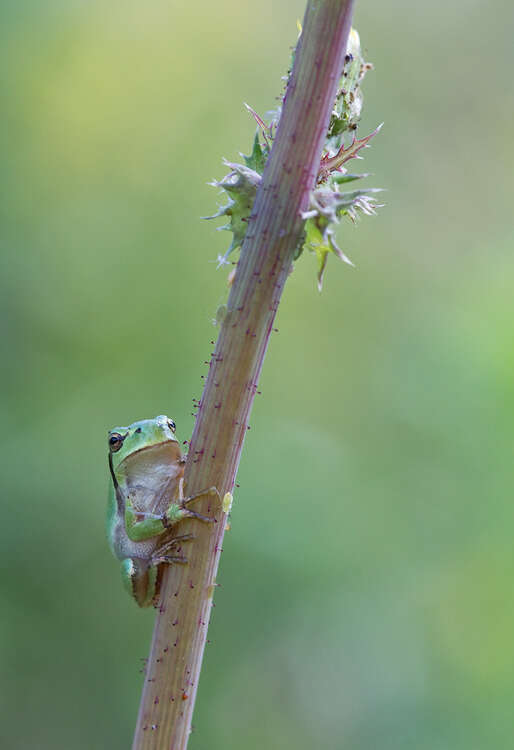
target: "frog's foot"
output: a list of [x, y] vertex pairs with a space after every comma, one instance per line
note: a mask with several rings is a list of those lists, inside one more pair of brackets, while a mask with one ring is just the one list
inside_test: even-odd
[[179, 503], [172, 504], [168, 510], [166, 515], [167, 519], [170, 523], [175, 523], [184, 518], [195, 518], [210, 523], [216, 522], [214, 518], [203, 515], [191, 510], [187, 506], [192, 502], [204, 498], [217, 496], [219, 498], [219, 493], [216, 487], [212, 487], [187, 497], [183, 497], [183, 481], [181, 481], [179, 487]]
[[155, 550], [150, 561], [151, 566], [157, 566], [163, 563], [168, 564], [177, 563], [186, 564], [188, 561], [186, 557], [180, 554], [181, 550], [180, 545], [175, 552], [173, 548], [184, 542], [192, 540], [195, 538], [195, 534], [183, 534], [175, 537], [162, 545]]
[[[167, 555], [172, 549], [183, 542], [189, 541], [195, 538], [195, 534], [183, 534], [175, 537], [157, 548], [152, 555], [152, 559], [156, 557], [160, 558]], [[177, 552], [180, 553], [181, 549], [179, 545]]]
[[190, 503], [198, 499], [211, 496], [211, 497], [216, 496], [220, 497], [218, 491], [216, 487], [212, 486], [206, 490], [204, 490], [191, 496], [182, 499], [182, 506], [186, 511], [189, 517], [193, 517], [206, 522], [215, 522], [214, 518], [205, 516], [193, 511], [186, 507]]
[[191, 502], [206, 496], [216, 496], [220, 497], [219, 493], [216, 487], [212, 486], [207, 489], [201, 491], [185, 498], [183, 496], [183, 483], [180, 484], [180, 496], [179, 498], [185, 506]]
[[152, 555], [151, 562], [151, 566], [157, 566], [161, 564], [172, 564], [176, 563], [187, 564], [188, 560], [185, 556], [177, 555], [174, 556], [170, 555], [164, 555], [157, 557]]

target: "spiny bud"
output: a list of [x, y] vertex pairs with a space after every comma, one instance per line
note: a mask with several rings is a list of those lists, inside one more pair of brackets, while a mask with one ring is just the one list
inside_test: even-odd
[[212, 216], [204, 217], [209, 219], [224, 216], [229, 217], [229, 223], [217, 229], [232, 231], [233, 239], [229, 248], [221, 260], [221, 266], [232, 251], [241, 246], [243, 242], [256, 193], [261, 177], [257, 172], [246, 166], [225, 161], [225, 164], [233, 170], [221, 180], [213, 184], [226, 192], [229, 199], [227, 204], [221, 207], [217, 213]]
[[[334, 254], [348, 264], [354, 265], [335, 242], [335, 231], [340, 220], [346, 215], [354, 223], [359, 214], [373, 215], [379, 206], [372, 195], [379, 191], [375, 189], [364, 189], [348, 192], [340, 192], [340, 186], [348, 182], [364, 178], [369, 174], [348, 174], [344, 166], [350, 159], [361, 158], [359, 153], [380, 130], [381, 125], [363, 139], [356, 139], [355, 132], [362, 110], [362, 93], [360, 85], [365, 74], [373, 66], [363, 60], [358, 32], [353, 28], [349, 36], [347, 52], [328, 128], [318, 173], [317, 184], [310, 197], [308, 210], [301, 214], [305, 222], [304, 232], [295, 253], [295, 261], [305, 248], [316, 255], [318, 264], [317, 280], [320, 291], [329, 252]], [[228, 224], [218, 228], [233, 232], [233, 240], [225, 255], [218, 257], [218, 266], [226, 264], [228, 256], [243, 243], [258, 186], [271, 150], [281, 114], [281, 105], [271, 114], [268, 123], [249, 106], [245, 105], [258, 125], [250, 156], [243, 155], [245, 165], [224, 161], [231, 171], [222, 180], [213, 182], [214, 186], [221, 188], [228, 195], [228, 203], [210, 218], [229, 216]], [[348, 142], [345, 146], [345, 133]]]

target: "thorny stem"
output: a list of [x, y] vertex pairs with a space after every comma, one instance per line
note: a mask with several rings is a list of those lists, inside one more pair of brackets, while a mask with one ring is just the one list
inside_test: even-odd
[[[276, 138], [257, 194], [219, 336], [213, 352], [187, 459], [185, 481], [188, 495], [215, 484], [222, 496], [233, 488], [259, 376], [280, 298], [304, 227], [300, 212], [307, 209], [310, 192], [315, 185], [324, 140], [343, 62], [351, 23], [353, 0], [309, 0]], [[133, 750], [185, 750], [189, 735], [226, 520], [218, 502], [210, 506], [206, 499], [194, 509], [217, 517], [217, 523], [210, 525], [188, 520], [181, 523], [181, 533], [193, 533], [197, 536], [187, 549], [188, 565], [168, 566], [163, 577], [161, 606], [157, 613], [152, 645], [146, 672]]]

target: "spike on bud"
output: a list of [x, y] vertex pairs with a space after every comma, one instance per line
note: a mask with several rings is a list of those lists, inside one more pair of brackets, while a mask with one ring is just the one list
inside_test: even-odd
[[332, 171], [340, 171], [343, 164], [353, 158], [358, 158], [358, 152], [363, 148], [367, 147], [370, 140], [379, 132], [383, 125], [382, 122], [373, 132], [361, 139], [357, 139], [354, 135], [352, 142], [345, 150], [344, 142], [336, 154], [332, 156], [326, 154], [321, 158], [320, 167], [318, 175], [318, 183], [325, 181]]

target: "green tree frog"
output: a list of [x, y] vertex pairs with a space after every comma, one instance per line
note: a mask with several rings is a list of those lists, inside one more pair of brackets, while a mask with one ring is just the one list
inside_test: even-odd
[[218, 495], [217, 489], [212, 487], [190, 497], [183, 497], [183, 477], [185, 460], [175, 433], [175, 422], [163, 414], [151, 419], [135, 422], [127, 427], [116, 427], [108, 433], [109, 463], [111, 478], [107, 516], [107, 530], [109, 542], [114, 554], [121, 562], [122, 577], [125, 586], [140, 607], [146, 607], [157, 601], [164, 564], [188, 562], [176, 546], [194, 537], [191, 535], [173, 536], [173, 529], [182, 518], [195, 518], [208, 522], [215, 520], [201, 515], [186, 507], [193, 501], [211, 495]]

